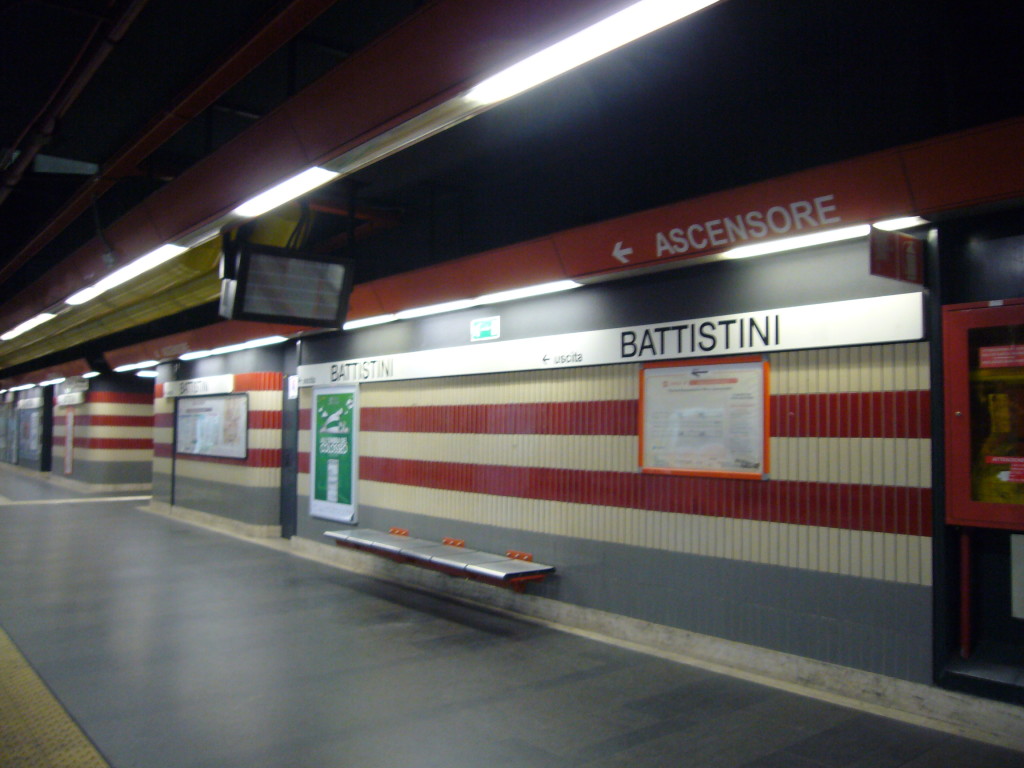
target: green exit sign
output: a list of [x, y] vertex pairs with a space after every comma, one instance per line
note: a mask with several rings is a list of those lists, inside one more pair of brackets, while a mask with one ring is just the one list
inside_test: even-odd
[[476, 341], [496, 339], [500, 337], [500, 316], [493, 316], [495, 317], [482, 318], [471, 321], [471, 341]]

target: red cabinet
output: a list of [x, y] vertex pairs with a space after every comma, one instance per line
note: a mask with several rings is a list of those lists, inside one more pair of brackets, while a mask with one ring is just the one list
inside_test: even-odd
[[950, 524], [1024, 531], [1024, 298], [1005, 301], [948, 306], [943, 308], [943, 322], [946, 446], [946, 519]]

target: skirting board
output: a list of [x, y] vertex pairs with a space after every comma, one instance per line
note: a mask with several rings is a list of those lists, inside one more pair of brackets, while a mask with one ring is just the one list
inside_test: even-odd
[[285, 541], [281, 538], [281, 527], [277, 525], [255, 525], [176, 505], [171, 505], [163, 501], [151, 500], [148, 506], [140, 507], [142, 510], [232, 535], [241, 538], [263, 543], [267, 540]]
[[152, 491], [152, 483], [119, 483], [96, 484], [57, 475], [51, 473], [48, 479], [49, 484], [81, 492], [127, 492]]

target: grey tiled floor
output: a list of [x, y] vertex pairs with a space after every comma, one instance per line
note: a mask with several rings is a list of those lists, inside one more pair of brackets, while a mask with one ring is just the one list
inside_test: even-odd
[[[0, 507], [0, 623], [114, 768], [269, 768], [301, 766], [450, 768], [699, 766], [703, 768], [1024, 768], [1022, 755], [587, 640], [296, 559], [279, 552], [137, 511], [131, 502], [32, 505]], [[0, 496], [30, 499], [45, 486], [0, 468]]]

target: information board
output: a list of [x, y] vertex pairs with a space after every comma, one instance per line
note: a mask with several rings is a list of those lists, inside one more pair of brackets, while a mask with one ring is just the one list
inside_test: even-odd
[[32, 408], [18, 411], [18, 459], [39, 460], [41, 453], [42, 408]]
[[248, 405], [248, 394], [235, 394], [177, 398], [175, 445], [177, 453], [183, 454], [224, 458], [247, 459]]
[[358, 429], [358, 394], [355, 385], [314, 389], [311, 425], [312, 438], [310, 472], [310, 516], [348, 523], [356, 523], [356, 484], [358, 460], [355, 439]]
[[737, 357], [680, 363], [656, 363], [645, 365], [640, 373], [640, 465], [643, 472], [760, 479], [768, 474], [768, 362], [761, 357]]

